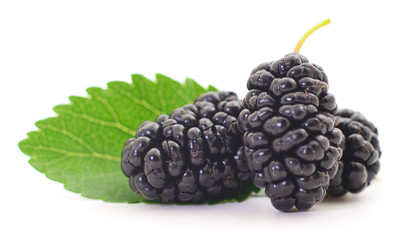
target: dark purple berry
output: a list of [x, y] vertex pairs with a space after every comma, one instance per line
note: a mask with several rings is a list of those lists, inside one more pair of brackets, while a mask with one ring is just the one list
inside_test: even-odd
[[[242, 109], [242, 101], [238, 100], [236, 94], [229, 92], [208, 92], [198, 97], [195, 102], [176, 109], [169, 115], [160, 115], [155, 122], [147, 121], [140, 125], [134, 138], [129, 139], [126, 143], [122, 153], [122, 170], [129, 179], [129, 184], [133, 190], [149, 200], [159, 200], [163, 202], [202, 202], [210, 199], [219, 198], [223, 199], [224, 194], [232, 192], [239, 193], [239, 183], [248, 179], [249, 171], [244, 155], [242, 143], [242, 135], [237, 126], [237, 118]], [[262, 119], [269, 114], [269, 108], [254, 117]], [[258, 104], [263, 105], [269, 104], [267, 100], [260, 100]], [[254, 135], [258, 140], [263, 137]]]
[[360, 192], [366, 188], [375, 177], [377, 175], [380, 166], [379, 161], [381, 154], [378, 138], [378, 129], [360, 113], [349, 109], [341, 109], [337, 115], [338, 127], [341, 129], [345, 136], [344, 153], [339, 163], [339, 167], [335, 177], [331, 179], [328, 191], [331, 195], [336, 196], [344, 195], [346, 192], [356, 193]]
[[[239, 158], [240, 167], [246, 159], [249, 172], [255, 186], [264, 188], [274, 207], [280, 210], [287, 211], [294, 207], [300, 210], [307, 210], [324, 198], [331, 178], [335, 176], [339, 167], [338, 161], [342, 156], [342, 150], [341, 146], [344, 141], [344, 137], [341, 131], [335, 127], [336, 121], [334, 114], [338, 111], [334, 96], [328, 92], [328, 81], [326, 75], [318, 65], [309, 63], [305, 57], [297, 53], [292, 53], [277, 61], [262, 64], [253, 70], [247, 84], [249, 90], [244, 100], [244, 108], [238, 116], [238, 129], [243, 132], [244, 147]], [[357, 157], [369, 159], [370, 148], [363, 143], [356, 152]], [[349, 180], [351, 184], [360, 178], [358, 166], [356, 171], [349, 175]], [[240, 168], [245, 170], [245, 166]]]

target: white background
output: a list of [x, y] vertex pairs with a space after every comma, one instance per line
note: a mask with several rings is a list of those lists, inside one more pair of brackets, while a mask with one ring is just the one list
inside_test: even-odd
[[[145, 1], [72, 1], [0, 1], [0, 101], [1, 107], [0, 154], [0, 239], [13, 239], [25, 237], [32, 239], [218, 239], [248, 238], [255, 239], [334, 239], [388, 237], [407, 238], [408, 196], [408, 117], [408, 34], [409, 16], [403, 1], [293, 1]], [[283, 213], [275, 210], [266, 197], [254, 197], [243, 203], [231, 203], [213, 206], [170, 206], [108, 203], [84, 198], [65, 189], [61, 183], [51, 181], [28, 165], [29, 158], [18, 149], [17, 143], [26, 137], [27, 132], [36, 130], [35, 121], [54, 116], [53, 106], [67, 102], [70, 95], [87, 96], [85, 89], [91, 86], [105, 87], [110, 80], [121, 80], [129, 82], [131, 73], [139, 73], [153, 79], [155, 73], [162, 73], [180, 81], [189, 76], [203, 85], [213, 84], [220, 89], [236, 91], [242, 98], [246, 91], [245, 84], [251, 70], [261, 62], [275, 60], [292, 51], [301, 35], [309, 28], [329, 17], [333, 22], [310, 36], [300, 51], [311, 61], [322, 66], [328, 75], [332, 92], [336, 97], [339, 107], [357, 108], [378, 126], [382, 151], [381, 170], [376, 180], [360, 195], [348, 195], [338, 200], [326, 200], [307, 212]]]

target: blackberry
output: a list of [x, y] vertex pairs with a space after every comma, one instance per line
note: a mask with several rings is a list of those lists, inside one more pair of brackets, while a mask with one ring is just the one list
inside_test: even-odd
[[130, 138], [126, 143], [122, 152], [122, 169], [125, 175], [129, 177], [130, 188], [149, 200], [158, 200], [164, 202], [202, 202], [210, 199], [223, 198], [227, 194], [239, 191], [239, 176], [245, 180], [246, 172], [238, 173], [236, 165], [235, 156], [241, 144], [241, 134], [237, 128], [237, 117], [242, 109], [242, 101], [238, 100], [236, 95], [231, 92], [208, 92], [198, 97], [195, 102], [176, 109], [169, 115], [160, 115], [155, 122], [147, 121], [141, 124], [138, 129], [135, 138]]
[[280, 60], [261, 64], [252, 71], [247, 83], [249, 91], [244, 100], [244, 108], [239, 115], [238, 124], [239, 129], [243, 134], [244, 152], [254, 185], [265, 189], [265, 193], [271, 200], [273, 206], [279, 210], [288, 211], [294, 206], [300, 210], [306, 210], [324, 198], [330, 180], [337, 172], [338, 162], [342, 155], [341, 145], [344, 137], [340, 129], [335, 128], [336, 120], [333, 114], [337, 113], [337, 107], [334, 96], [328, 92], [328, 82], [327, 77], [322, 68], [315, 64], [311, 64], [305, 57], [297, 53], [290, 53]]
[[345, 136], [344, 153], [339, 163], [339, 168], [337, 173], [333, 179], [331, 179], [328, 193], [334, 196], [341, 196], [348, 192], [357, 193], [365, 189], [376, 176], [380, 168], [380, 164], [379, 159], [381, 155], [381, 151], [378, 139], [378, 129], [360, 113], [349, 109], [341, 109], [337, 115], [338, 122], [338, 126], [343, 132]]

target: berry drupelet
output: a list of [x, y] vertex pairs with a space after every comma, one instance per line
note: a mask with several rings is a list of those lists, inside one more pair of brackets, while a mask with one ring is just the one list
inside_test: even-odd
[[125, 175], [129, 177], [129, 183], [131, 188], [148, 200], [158, 200], [164, 202], [202, 202], [222, 196], [231, 192], [238, 191], [240, 178], [245, 179], [249, 173], [237, 171], [235, 156], [241, 144], [241, 134], [237, 128], [237, 117], [242, 109], [242, 101], [238, 100], [236, 95], [231, 92], [208, 92], [198, 97], [195, 102], [176, 109], [169, 115], [160, 115], [155, 122], [147, 121], [141, 124], [138, 129], [135, 138], [130, 138], [126, 143], [122, 153], [122, 169]]
[[305, 57], [297, 53], [292, 53], [277, 61], [264, 63], [253, 70], [247, 84], [248, 92], [244, 100], [244, 108], [241, 112], [238, 119], [239, 130], [243, 133], [244, 153], [253, 182], [257, 187], [264, 188], [274, 207], [280, 210], [287, 211], [295, 207], [300, 210], [306, 210], [324, 198], [331, 178], [336, 174], [338, 167], [338, 162], [342, 155], [341, 145], [345, 139], [340, 129], [335, 128], [336, 122], [334, 115], [337, 111], [337, 107], [334, 96], [328, 92], [328, 82], [326, 74], [318, 65], [309, 63]]

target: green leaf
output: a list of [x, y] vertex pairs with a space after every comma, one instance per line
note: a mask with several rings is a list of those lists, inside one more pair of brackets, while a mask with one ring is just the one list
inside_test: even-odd
[[[128, 179], [122, 172], [120, 165], [122, 148], [127, 139], [134, 136], [139, 125], [146, 120], [155, 120], [157, 116], [164, 113], [169, 114], [176, 108], [192, 102], [197, 96], [207, 91], [217, 91], [217, 89], [211, 86], [206, 90], [190, 78], [183, 84], [161, 74], [157, 74], [155, 83], [141, 75], [134, 74], [132, 78], [132, 84], [116, 81], [108, 83], [108, 88], [104, 89], [93, 87], [86, 89], [89, 94], [88, 98], [74, 96], [70, 97], [71, 104], [54, 106], [57, 117], [48, 118], [37, 122], [38, 131], [28, 133], [28, 138], [19, 143], [20, 149], [32, 158], [28, 161], [34, 168], [43, 173], [50, 179], [63, 183], [66, 189], [81, 194], [85, 197], [113, 202], [147, 202], [142, 197], [131, 190], [128, 184]], [[239, 193], [228, 194], [222, 199], [214, 200], [217, 202], [235, 199], [240, 201], [249, 196], [254, 190], [254, 185], [240, 188]]]

